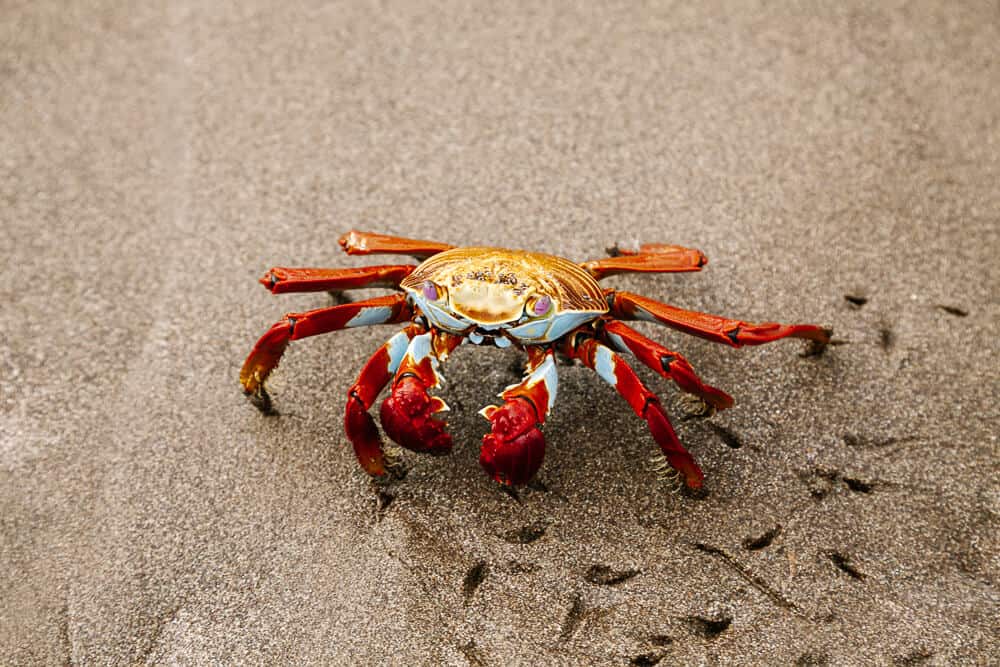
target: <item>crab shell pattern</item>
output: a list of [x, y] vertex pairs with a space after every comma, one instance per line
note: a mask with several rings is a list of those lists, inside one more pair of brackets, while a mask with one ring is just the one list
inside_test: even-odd
[[556, 355], [580, 361], [616, 389], [648, 426], [662, 453], [652, 458], [655, 471], [695, 491], [702, 487], [703, 473], [677, 437], [658, 398], [640, 380], [622, 355], [631, 355], [690, 394], [703, 415], [732, 406], [734, 400], [724, 392], [701, 381], [685, 358], [625, 325], [624, 320], [646, 320], [733, 347], [766, 343], [786, 337], [808, 338], [816, 354], [829, 342], [830, 330], [807, 324], [751, 323], [685, 310], [624, 291], [600, 288], [599, 279], [618, 273], [699, 271], [708, 261], [700, 251], [671, 245], [647, 244], [629, 251], [612, 248], [608, 258], [578, 263], [552, 255], [499, 248], [477, 247], [455, 248], [446, 244], [352, 231], [339, 240], [348, 254], [403, 254], [423, 260], [419, 265], [404, 264], [342, 269], [274, 267], [259, 281], [273, 293], [325, 291], [337, 294], [348, 289], [383, 287], [395, 289], [396, 294], [286, 315], [260, 338], [243, 365], [240, 378], [244, 392], [263, 413], [274, 411], [264, 383], [292, 340], [343, 329], [378, 324], [406, 324], [368, 360], [349, 392], [344, 427], [362, 468], [375, 478], [405, 473], [397, 449], [385, 446], [369, 410], [385, 387], [391, 388], [380, 409], [381, 428], [396, 444], [416, 452], [446, 454], [454, 445], [439, 415], [449, 407], [430, 391], [441, 385], [440, 365], [457, 346], [466, 343], [523, 349], [528, 359], [523, 380], [500, 393], [503, 403], [480, 411], [491, 424], [481, 447], [480, 464], [495, 481], [507, 486], [525, 484], [541, 467], [546, 443], [540, 429], [554, 404], [557, 388]]

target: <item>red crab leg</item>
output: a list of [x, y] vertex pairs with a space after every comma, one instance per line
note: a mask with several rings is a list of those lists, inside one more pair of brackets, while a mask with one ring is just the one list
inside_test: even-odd
[[433, 454], [449, 453], [453, 445], [451, 437], [445, 430], [445, 422], [432, 416], [449, 409], [443, 400], [429, 395], [428, 390], [440, 386], [441, 379], [436, 369], [438, 363], [432, 331], [414, 337], [410, 342], [393, 379], [391, 394], [383, 401], [380, 411], [381, 423], [387, 435], [398, 444], [414, 451]]
[[616, 255], [608, 258], [585, 262], [580, 265], [598, 280], [610, 275], [634, 272], [654, 272], [658, 273], [699, 271], [708, 261], [706, 256], [698, 250], [663, 244], [644, 244], [636, 251], [628, 251], [614, 248]]
[[411, 325], [391, 338], [370, 358], [359, 374], [355, 383], [348, 391], [348, 398], [345, 415], [345, 431], [354, 448], [359, 463], [369, 475], [381, 476], [386, 473], [385, 453], [379, 433], [374, 421], [368, 411], [380, 393], [394, 376], [413, 337], [422, 332], [422, 328], [415, 325]]
[[326, 268], [297, 268], [273, 267], [258, 281], [273, 294], [298, 292], [337, 291], [360, 288], [381, 287], [398, 288], [401, 281], [415, 269], [416, 265], [385, 265], [368, 267], [332, 269]]
[[454, 247], [450, 245], [431, 241], [417, 240], [352, 230], [340, 238], [339, 242], [345, 252], [351, 255], [384, 254], [399, 254], [410, 255], [422, 259]]
[[628, 402], [637, 415], [645, 419], [654, 438], [660, 447], [669, 465], [681, 474], [687, 487], [697, 490], [702, 486], [703, 474], [691, 455], [679, 441], [656, 395], [645, 386], [625, 360], [606, 346], [590, 338], [564, 343], [563, 350], [568, 356], [580, 359], [585, 365], [594, 370]]
[[518, 384], [507, 387], [500, 395], [504, 400], [504, 406], [488, 406], [480, 412], [491, 424], [491, 432], [484, 437], [480, 457], [480, 464], [495, 481], [507, 486], [524, 484], [532, 478], [542, 464], [545, 451], [544, 437], [539, 429], [550, 411], [556, 397], [557, 377], [552, 350], [543, 350], [537, 347], [529, 347], [528, 375]]
[[786, 325], [772, 322], [760, 323], [751, 323], [698, 312], [685, 310], [628, 292], [609, 292], [610, 315], [616, 318], [657, 322], [678, 330], [715, 342], [737, 347], [763, 344], [787, 337], [810, 339], [820, 346], [825, 346], [830, 340], [831, 330], [808, 324]]
[[703, 383], [687, 360], [681, 355], [666, 348], [619, 321], [610, 319], [604, 326], [602, 332], [602, 340], [620, 352], [631, 352], [644, 364], [666, 378], [673, 380], [681, 390], [697, 396], [713, 407], [719, 410], [731, 407], [735, 400], [724, 391]]
[[275, 324], [259, 339], [245, 361], [240, 373], [240, 379], [244, 392], [261, 411], [266, 413], [271, 411], [271, 399], [264, 387], [264, 382], [279, 362], [290, 341], [346, 328], [407, 321], [411, 318], [412, 312], [403, 294], [396, 294], [357, 302], [318, 309], [301, 313], [291, 313]]

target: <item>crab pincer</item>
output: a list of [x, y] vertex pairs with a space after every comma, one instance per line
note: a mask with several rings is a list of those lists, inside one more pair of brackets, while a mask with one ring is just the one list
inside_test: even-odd
[[532, 402], [522, 397], [510, 398], [502, 407], [490, 406], [484, 409], [482, 414], [491, 422], [491, 432], [484, 436], [480, 456], [480, 464], [495, 481], [505, 485], [522, 485], [530, 481], [542, 464], [545, 451], [545, 438], [537, 426], [542, 422]]
[[428, 393], [430, 389], [440, 386], [441, 379], [435, 368], [437, 361], [433, 348], [433, 334], [428, 332], [414, 337], [411, 341], [394, 377], [390, 395], [383, 401], [380, 411], [381, 423], [387, 435], [398, 444], [413, 451], [432, 454], [445, 454], [451, 451], [453, 445], [451, 437], [445, 429], [447, 423], [433, 416], [449, 409], [443, 400]]
[[539, 428], [543, 423], [555, 401], [557, 388], [557, 375], [552, 353], [541, 348], [529, 348], [528, 374], [520, 383], [506, 388], [499, 396], [505, 400], [502, 406], [488, 406], [480, 412], [491, 424], [491, 432], [484, 436], [480, 456], [480, 464], [494, 480], [506, 486], [526, 484], [541, 467], [545, 452], [545, 439]]
[[446, 404], [439, 398], [430, 396], [427, 392], [428, 386], [416, 375], [405, 375], [395, 383], [391, 394], [383, 401], [380, 411], [381, 423], [387, 435], [398, 444], [413, 451], [432, 454], [448, 454], [454, 445], [450, 435], [445, 429], [447, 423], [432, 416], [447, 409]]

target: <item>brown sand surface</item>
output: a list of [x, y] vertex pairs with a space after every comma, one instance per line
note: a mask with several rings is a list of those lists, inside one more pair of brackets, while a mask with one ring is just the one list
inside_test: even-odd
[[[998, 444], [1000, 281], [1000, 8], [996, 2], [759, 3], [15, 2], [0, 7], [0, 664], [171, 664], [616, 665], [691, 664], [906, 665], [997, 664], [1000, 603]], [[336, 238], [351, 227], [466, 244], [507, 245], [589, 260], [614, 242], [664, 242], [700, 247], [712, 261], [702, 274], [614, 277], [607, 283], [697, 310], [759, 320], [819, 322], [834, 327], [839, 343], [819, 358], [802, 358], [797, 340], [738, 351], [655, 327], [640, 328], [687, 356], [706, 380], [734, 394], [738, 405], [709, 419], [683, 419], [675, 389], [644, 368], [706, 474], [707, 497], [675, 495], [647, 467], [655, 446], [642, 421], [586, 367], [563, 367], [544, 468], [518, 501], [498, 490], [478, 467], [478, 444], [487, 424], [475, 413], [516, 377], [517, 352], [462, 347], [445, 368], [456, 452], [446, 458], [407, 457], [411, 474], [378, 493], [356, 464], [342, 430], [343, 398], [357, 371], [392, 328], [349, 331], [296, 343], [272, 383], [279, 417], [262, 417], [240, 395], [236, 372], [255, 338], [284, 312], [329, 304], [325, 294], [270, 297], [255, 281], [269, 265], [361, 266], [383, 260], [341, 256]]]

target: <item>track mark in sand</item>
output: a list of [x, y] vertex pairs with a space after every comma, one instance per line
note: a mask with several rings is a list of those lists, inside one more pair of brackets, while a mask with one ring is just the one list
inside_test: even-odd
[[849, 477], [834, 469], [818, 466], [810, 470], [799, 471], [798, 476], [807, 487], [811, 496], [818, 501], [823, 499], [833, 491], [838, 483], [842, 482], [849, 490], [856, 493], [871, 494], [877, 486], [886, 486], [887, 482], [865, 481], [856, 477]]
[[827, 554], [831, 562], [839, 569], [852, 578], [859, 581], [863, 581], [866, 575], [850, 563], [850, 557], [839, 552], [834, 551]]
[[742, 545], [744, 549], [751, 551], [759, 550], [765, 548], [770, 545], [773, 541], [780, 533], [782, 528], [781, 525], [777, 525], [758, 537], [748, 537], [743, 540]]
[[855, 434], [851, 432], [847, 432], [842, 435], [842, 440], [846, 446], [854, 448], [861, 448], [884, 447], [892, 444], [896, 441], [893, 437], [881, 440], [876, 440], [872, 438]]
[[733, 620], [731, 616], [721, 616], [717, 618], [710, 618], [698, 616], [690, 616], [684, 619], [687, 624], [695, 633], [704, 638], [711, 640], [716, 638], [729, 628]]
[[665, 652], [659, 651], [645, 653], [631, 658], [631, 659], [629, 664], [635, 667], [653, 667], [661, 662], [666, 655]]
[[895, 344], [895, 335], [891, 328], [887, 325], [878, 328], [879, 340], [879, 345], [887, 354]]
[[941, 304], [936, 305], [936, 307], [944, 312], [957, 317], [967, 317], [970, 313], [962, 308]]
[[534, 542], [541, 538], [545, 533], [547, 529], [546, 525], [538, 523], [523, 526], [523, 527], [506, 532], [501, 536], [507, 542], [513, 544], [529, 544]]
[[585, 580], [589, 583], [596, 585], [613, 586], [620, 584], [639, 575], [641, 571], [636, 569], [618, 570], [614, 570], [610, 567], [605, 565], [593, 565], [588, 570], [585, 576]]
[[376, 506], [375, 510], [376, 516], [376, 523], [380, 522], [384, 517], [389, 507], [395, 499], [394, 495], [382, 489], [378, 489], [376, 495]]
[[468, 662], [471, 667], [487, 667], [488, 664], [473, 640], [469, 642], [458, 647], [461, 652]]
[[567, 640], [571, 637], [580, 624], [583, 618], [585, 610], [583, 603], [579, 595], [575, 595], [565, 618], [560, 636], [561, 640]]
[[474, 564], [468, 571], [463, 581], [462, 590], [466, 606], [470, 603], [476, 591], [485, 579], [488, 573], [488, 564], [481, 560]]
[[922, 665], [933, 657], [934, 653], [925, 649], [919, 649], [905, 656], [895, 657], [893, 659], [893, 664], [903, 667], [914, 667], [918, 665]]
[[579, 628], [583, 621], [589, 618], [599, 618], [612, 612], [610, 609], [595, 608], [587, 609], [579, 593], [575, 593], [573, 597], [570, 607], [563, 622], [562, 629], [560, 633], [560, 639], [564, 641], [569, 640]]
[[910, 442], [918, 440], [916, 436], [893, 437], [878, 439], [849, 432], [842, 434], [842, 439], [845, 445], [849, 447], [861, 449], [875, 449], [888, 447], [897, 444]]
[[658, 664], [667, 656], [668, 652], [666, 648], [673, 644], [674, 640], [668, 635], [653, 635], [647, 638], [648, 644], [659, 648], [656, 650], [651, 650], [635, 656], [631, 658], [629, 664], [633, 667], [652, 667]]
[[725, 563], [745, 580], [769, 598], [775, 604], [781, 608], [794, 612], [804, 617], [804, 615], [800, 607], [780, 594], [765, 581], [740, 563], [724, 550], [713, 546], [696, 542], [693, 546], [698, 550], [718, 558]]
[[866, 493], [871, 493], [874, 488], [874, 483], [865, 482], [856, 478], [844, 477], [842, 479], [849, 489], [855, 492]]
[[804, 470], [799, 472], [798, 476], [806, 485], [812, 498], [818, 501], [826, 497], [834, 489], [834, 484], [840, 476], [837, 471], [820, 467], [816, 467], [809, 471]]
[[852, 308], [856, 309], [860, 309], [862, 307], [868, 302], [868, 298], [860, 295], [852, 295], [848, 294], [844, 295], [844, 299], [850, 304]]
[[505, 564], [504, 571], [512, 575], [533, 574], [543, 569], [538, 564], [530, 562], [523, 562], [516, 560], [510, 560]]

